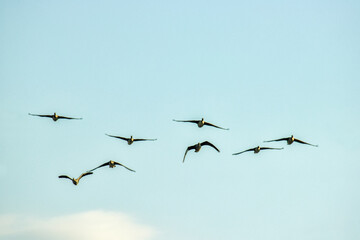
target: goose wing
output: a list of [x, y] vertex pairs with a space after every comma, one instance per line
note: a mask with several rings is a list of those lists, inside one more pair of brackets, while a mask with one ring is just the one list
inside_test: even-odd
[[197, 123], [201, 120], [177, 120], [173, 119], [173, 121], [180, 122], [188, 122], [193, 123]]
[[156, 139], [133, 139], [133, 141], [154, 141], [158, 139]]
[[204, 125], [206, 125], [221, 129], [225, 130], [229, 130], [229, 128], [223, 128], [207, 122], [204, 122]]
[[81, 178], [85, 176], [93, 174], [93, 172], [87, 172], [82, 174], [81, 174], [78, 179], [79, 182]]
[[298, 139], [294, 139], [294, 141], [298, 142], [298, 143], [310, 145], [316, 147], [318, 147], [318, 145], [314, 145], [300, 140]]
[[61, 175], [57, 177], [60, 178], [66, 178], [71, 180], [73, 179], [66, 175]]
[[256, 149], [254, 148], [252, 148], [250, 149], [236, 153], [232, 154], [233, 155], [238, 155], [244, 153], [244, 152], [253, 151]]
[[121, 139], [127, 141], [130, 139], [128, 138], [117, 136], [106, 134], [107, 136], [116, 138]]
[[107, 162], [93, 169], [88, 171], [88, 172], [92, 172], [97, 169], [108, 165], [110, 164], [110, 160], [109, 162]]
[[34, 114], [28, 113], [29, 115], [34, 116], [43, 117], [47, 117], [51, 118], [54, 116], [52, 115], [44, 115]]
[[281, 141], [285, 141], [286, 139], [286, 141], [290, 138], [282, 138], [278, 139], [265, 141], [263, 142], [268, 142]]
[[259, 148], [262, 150], [270, 149], [275, 150], [281, 150], [285, 148], [278, 148], [264, 147]]
[[183, 161], [184, 162], [186, 156], [188, 151], [194, 149], [196, 149], [196, 144], [192, 146], [189, 146], [186, 151], [184, 156]]
[[130, 171], [135, 172], [135, 170], [133, 170], [120, 163], [116, 162], [114, 162], [115, 164], [123, 167], [129, 170]]
[[211, 143], [207, 141], [205, 141], [201, 143], [202, 146], [207, 145], [212, 147], [219, 152], [221, 151], [217, 148], [215, 147], [217, 146], [215, 146]]
[[83, 118], [75, 118], [62, 116], [58, 116], [59, 119], [71, 119], [69, 120], [73, 119], [76, 120], [80, 120]]

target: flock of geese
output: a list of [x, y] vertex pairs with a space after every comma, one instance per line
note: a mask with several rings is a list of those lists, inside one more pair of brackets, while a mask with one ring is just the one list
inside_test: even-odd
[[[72, 178], [66, 175], [61, 175], [57, 177], [62, 178], [66, 178], [72, 181], [73, 185], [78, 185], [81, 178], [89, 175], [93, 174], [93, 171], [97, 169], [102, 167], [109, 166], [109, 168], [113, 168], [117, 165], [125, 168], [130, 171], [135, 172], [133, 169], [131, 169], [120, 163], [111, 160], [105, 163], [104, 163], [99, 166], [81, 174], [78, 178]], [[180, 122], [195, 123], [200, 129], [204, 126], [208, 126], [213, 127], [224, 130], [229, 130], [229, 128], [223, 128], [208, 122], [204, 121], [204, 117], [200, 120], [172, 120], [176, 122]], [[208, 141], [206, 141], [187, 147], [183, 159], [183, 163], [189, 150], [195, 150], [195, 152], [199, 152], [202, 146], [210, 146], [218, 152], [221, 152], [217, 147]], [[290, 145], [295, 142], [302, 144], [310, 145], [311, 146], [318, 147], [318, 145], [314, 145], [295, 138], [292, 134], [290, 137], [288, 137], [277, 139], [265, 141], [263, 142], [271, 142], [286, 141], [288, 145]], [[60, 116], [55, 113], [51, 115], [47, 115], [33, 114], [29, 113], [29, 115], [34, 116], [51, 118], [54, 122], [60, 119], [76, 120], [80, 120], [83, 118], [76, 118], [72, 117]], [[252, 151], [256, 154], [263, 150], [281, 150], [285, 148], [281, 148], [263, 147], [258, 146], [253, 148], [252, 148], [232, 154], [234, 155], [238, 155], [243, 153]], [[154, 141], [158, 139], [148, 139], [134, 138], [131, 135], [130, 138], [123, 137], [121, 136], [117, 136], [106, 134], [108, 136], [126, 141], [130, 146], [133, 142], [140, 141]]]

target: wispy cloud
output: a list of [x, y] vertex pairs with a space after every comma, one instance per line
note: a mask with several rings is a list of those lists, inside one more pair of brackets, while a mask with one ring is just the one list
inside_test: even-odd
[[96, 240], [100, 239], [105, 240], [147, 240], [151, 239], [155, 236], [156, 232], [154, 228], [138, 223], [133, 219], [127, 215], [119, 212], [95, 211], [89, 211], [75, 214], [45, 218], [40, 218], [31, 216], [11, 215], [0, 215], [0, 239], [15, 239], [19, 240], [26, 239], [28, 240], [33, 239], [41, 240], [45, 239], [62, 240], [80, 240], [84, 239], [89, 240]]

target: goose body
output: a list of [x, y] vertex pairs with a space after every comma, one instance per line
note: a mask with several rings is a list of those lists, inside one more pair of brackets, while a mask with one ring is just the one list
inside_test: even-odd
[[56, 121], [60, 118], [59, 117], [55, 112], [52, 117], [53, 121]]
[[258, 147], [254, 148], [254, 153], [259, 153], [261, 149], [260, 146], [256, 146]]
[[81, 174], [78, 178], [74, 179], [76, 178], [72, 178], [66, 175], [61, 175], [57, 177], [61, 178], [66, 178], [71, 180], [74, 185], [78, 185], [81, 178], [85, 176], [93, 174], [93, 172], [88, 172]]
[[202, 146], [201, 143], [197, 143], [195, 146], [195, 152], [199, 152]]
[[247, 150], [232, 154], [234, 155], [238, 155], [244, 153], [244, 152], [253, 151], [255, 155], [256, 154], [258, 153], [262, 150], [281, 150], [284, 148], [276, 148], [264, 147], [256, 146], [258, 147], [247, 149]]
[[127, 141], [128, 145], [131, 145], [134, 141], [134, 139], [132, 135]]
[[109, 168], [113, 168], [117, 166], [116, 165], [122, 166], [123, 167], [130, 171], [135, 172], [135, 171], [131, 169], [120, 163], [116, 162], [112, 160], [110, 160], [110, 161], [103, 164], [89, 171], [90, 172], [91, 172], [97, 169], [105, 166], [109, 166]]
[[188, 147], [185, 153], [183, 160], [183, 162], [185, 161], [185, 157], [186, 157], [188, 151], [191, 150], [195, 150], [195, 152], [199, 152], [202, 146], [206, 145], [210, 146], [216, 150], [216, 151], [220, 152], [219, 149], [218, 149], [211, 143], [207, 141], [205, 141], [201, 143], [200, 142], [194, 145]]
[[[116, 162], [111, 160], [108, 162], [109, 168], [113, 168], [116, 167]], [[119, 163], [119, 165], [120, 165], [120, 164]]]
[[290, 137], [282, 138], [273, 140], [265, 141], [263, 142], [269, 142], [282, 141], [286, 141], [288, 145], [290, 145], [295, 142], [297, 142], [303, 144], [309, 145], [311, 146], [318, 147], [318, 145], [314, 145], [303, 141], [295, 138], [294, 137], [292, 134]]
[[203, 117], [200, 121], [199, 120], [197, 124], [199, 128], [203, 127], [205, 124], [204, 118]]
[[134, 142], [139, 141], [154, 141], [158, 139], [134, 139], [132, 135], [130, 138], [129, 138], [118, 136], [117, 136], [106, 134], [107, 136], [116, 138], [127, 141], [128, 145], [130, 145]]
[[223, 128], [207, 122], [203, 120], [205, 119], [203, 118], [200, 120], [177, 120], [173, 119], [173, 121], [180, 122], [186, 122], [198, 124], [196, 125], [200, 128], [201, 128], [205, 125], [221, 129], [226, 130], [230, 130], [227, 128]]
[[54, 121], [58, 121], [56, 120], [61, 119], [77, 120], [81, 120], [83, 118], [76, 118], [61, 116], [57, 115], [55, 111], [54, 114], [50, 115], [45, 115], [33, 114], [29, 113], [29, 115], [33, 116], [44, 117], [50, 118]]

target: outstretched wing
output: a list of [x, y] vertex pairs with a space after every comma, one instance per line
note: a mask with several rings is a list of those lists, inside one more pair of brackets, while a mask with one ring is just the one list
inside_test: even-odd
[[173, 119], [173, 121], [180, 122], [188, 122], [193, 123], [197, 123], [201, 120], [177, 120]]
[[278, 141], [282, 141], [286, 140], [286, 141], [290, 138], [282, 138], [273, 140], [263, 141], [266, 142], [271, 142]]
[[314, 145], [300, 140], [298, 139], [294, 139], [294, 141], [298, 142], [298, 143], [310, 145], [316, 147], [318, 147], [318, 145]]
[[120, 139], [127, 141], [130, 140], [128, 138], [117, 136], [106, 134], [108, 136]]
[[278, 148], [264, 147], [259, 148], [262, 150], [270, 149], [275, 150], [281, 150], [285, 148]]
[[46, 117], [52, 118], [54, 116], [52, 115], [42, 115], [27, 113], [32, 116]]
[[133, 141], [154, 141], [158, 139], [156, 139], [133, 139]]
[[58, 116], [59, 119], [69, 119], [80, 120], [83, 118], [75, 118], [62, 116]]
[[78, 179], [79, 182], [81, 178], [85, 176], [93, 174], [93, 172], [88, 172], [81, 174], [79, 178]]
[[240, 152], [232, 154], [233, 155], [237, 155], [241, 154], [245, 152], [252, 151], [254, 151], [255, 148], [253, 148]]
[[196, 149], [196, 145], [192, 145], [194, 146], [189, 146], [186, 151], [184, 156], [183, 161], [184, 162], [186, 156], [188, 151], [194, 149]]
[[205, 141], [201, 143], [202, 146], [207, 145], [212, 147], [219, 152], [221, 151], [217, 148], [215, 147], [217, 146], [215, 146], [211, 143], [207, 141]]
[[229, 128], [223, 128], [210, 123], [206, 122], [203, 124], [206, 125], [221, 129], [225, 130], [229, 130]]
[[135, 171], [131, 169], [120, 163], [116, 162], [114, 162], [115, 164], [123, 167], [129, 170], [130, 171], [135, 172]]
[[109, 162], [107, 162], [93, 169], [88, 171], [89, 172], [91, 172], [99, 168], [106, 166], [110, 164], [110, 160]]
[[57, 177], [60, 178], [66, 178], [71, 180], [73, 179], [68, 176], [64, 175], [60, 175], [60, 176]]

